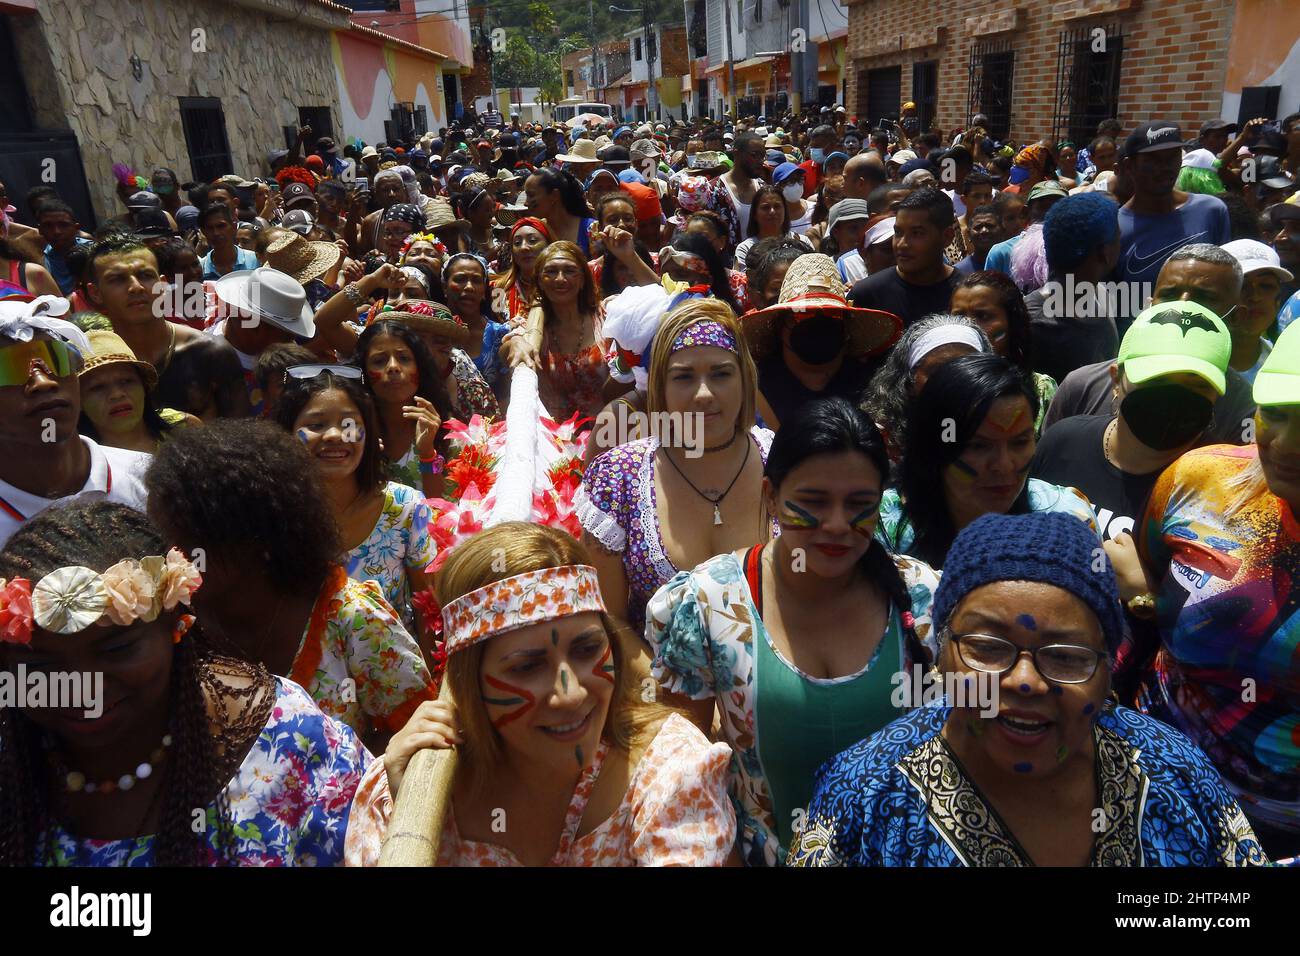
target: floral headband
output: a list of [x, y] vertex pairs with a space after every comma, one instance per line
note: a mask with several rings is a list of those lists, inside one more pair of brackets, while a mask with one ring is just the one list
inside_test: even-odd
[[670, 346], [670, 354], [689, 347], [704, 346], [718, 347], [734, 353], [738, 352], [736, 340], [730, 331], [719, 322], [712, 320], [703, 320], [689, 326], [678, 334]]
[[554, 620], [590, 611], [605, 612], [596, 570], [589, 565], [570, 565], [529, 572], [502, 579], [456, 599], [442, 608], [442, 620], [448, 656], [480, 641], [540, 622]]
[[418, 230], [408, 235], [403, 242], [400, 257], [403, 264], [411, 247], [418, 242], [427, 242], [433, 244], [438, 251], [444, 256], [447, 252], [447, 248], [433, 233]]
[[192, 595], [203, 582], [197, 567], [178, 550], [173, 548], [166, 555], [122, 560], [100, 573], [81, 566], [67, 566], [48, 573], [33, 588], [28, 578], [0, 579], [0, 641], [27, 644], [31, 640], [33, 624], [53, 633], [73, 634], [95, 624], [126, 626], [136, 621], [153, 622], [163, 610], [172, 610], [179, 604], [189, 605]]

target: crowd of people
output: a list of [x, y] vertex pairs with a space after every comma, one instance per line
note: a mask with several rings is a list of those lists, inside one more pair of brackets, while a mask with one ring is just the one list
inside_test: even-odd
[[[1102, 122], [1091, 142], [1000, 142], [982, 114], [960, 130], [921, 129], [909, 102], [899, 122], [875, 127], [837, 107], [771, 117], [617, 124], [464, 123], [397, 143], [340, 145], [305, 128], [259, 167], [192, 184], [170, 168], [113, 167], [122, 211], [91, 230], [52, 185], [0, 198], [0, 666], [9, 675], [98, 674], [104, 686], [97, 713], [65, 700], [0, 707], [0, 865], [376, 865], [414, 753], [455, 747], [461, 756], [436, 854], [440, 865], [1260, 865], [1300, 855], [1300, 587], [1300, 328], [1300, 112], [1275, 123]], [[489, 440], [532, 406], [576, 458], [551, 469], [531, 520], [482, 525], [477, 509], [511, 461]]]

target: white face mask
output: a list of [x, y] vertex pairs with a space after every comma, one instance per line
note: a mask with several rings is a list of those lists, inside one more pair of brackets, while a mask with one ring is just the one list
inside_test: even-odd
[[804, 186], [801, 184], [793, 184], [783, 188], [782, 192], [785, 199], [790, 202], [794, 202], [800, 200], [804, 194]]

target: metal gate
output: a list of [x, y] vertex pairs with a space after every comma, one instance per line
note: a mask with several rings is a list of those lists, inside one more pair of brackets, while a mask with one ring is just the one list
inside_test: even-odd
[[897, 119], [900, 114], [901, 100], [901, 65], [866, 71], [867, 85], [867, 115], [875, 126], [883, 118]]
[[1059, 35], [1054, 138], [1058, 140], [1069, 138], [1081, 146], [1092, 140], [1100, 121], [1117, 116], [1124, 39], [1122, 22], [1106, 25], [1088, 25], [1065, 30]]
[[913, 63], [911, 100], [917, 105], [920, 132], [929, 131], [934, 122], [937, 105], [937, 79], [938, 61], [924, 61]]
[[1015, 54], [1009, 38], [977, 40], [972, 46], [969, 67], [967, 125], [971, 125], [974, 114], [983, 113], [990, 118], [987, 131], [994, 140], [1006, 141], [1010, 136]]

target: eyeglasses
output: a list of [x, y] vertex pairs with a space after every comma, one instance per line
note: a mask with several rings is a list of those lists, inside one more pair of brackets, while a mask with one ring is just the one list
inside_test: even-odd
[[975, 670], [988, 673], [1003, 674], [1015, 667], [1021, 654], [1030, 653], [1036, 668], [1045, 679], [1058, 683], [1073, 684], [1085, 683], [1093, 677], [1100, 661], [1108, 658], [1108, 654], [1085, 646], [1069, 644], [1049, 644], [1033, 649], [1023, 648], [1002, 638], [984, 634], [950, 634], [962, 662]]
[[0, 387], [25, 385], [32, 375], [33, 367], [39, 365], [45, 374], [57, 378], [64, 378], [80, 372], [83, 362], [80, 353], [67, 343], [57, 340], [35, 339], [28, 342], [20, 342], [0, 347]]
[[303, 364], [288, 367], [285, 371], [285, 381], [291, 378], [298, 380], [307, 380], [317, 377], [322, 374], [328, 373], [337, 377], [355, 380], [362, 380], [364, 371], [354, 366], [338, 364]]

